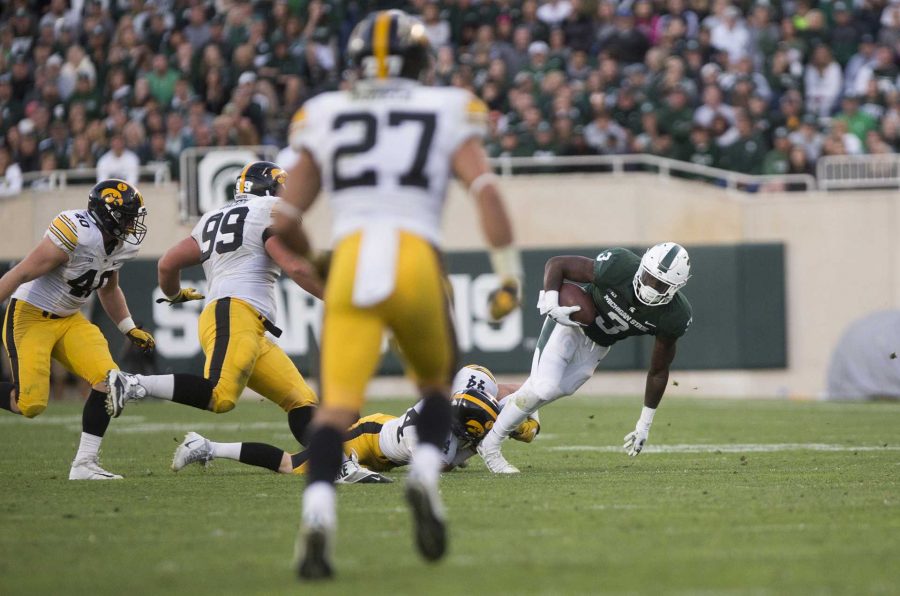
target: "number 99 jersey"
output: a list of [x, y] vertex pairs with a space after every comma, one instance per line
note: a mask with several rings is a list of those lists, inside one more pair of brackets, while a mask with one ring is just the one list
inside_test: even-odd
[[378, 81], [360, 81], [350, 90], [325, 93], [310, 99], [294, 117], [291, 125], [290, 142], [294, 150], [308, 149], [318, 165], [324, 190], [330, 195], [333, 214], [333, 239], [334, 243], [370, 223], [389, 224], [439, 245], [442, 211], [454, 153], [468, 138], [485, 134], [488, 109], [481, 100], [463, 89], [428, 87], [407, 79], [389, 79]]
[[72, 315], [80, 310], [92, 292], [105, 285], [111, 275], [120, 269], [124, 263], [135, 258], [138, 251], [138, 245], [117, 242], [111, 252], [107, 254], [102, 231], [93, 220], [87, 210], [69, 210], [61, 213], [52, 221], [45, 235], [55, 245], [68, 255], [68, 262], [40, 277], [19, 286], [12, 297], [30, 304], [40, 309], [61, 317]]
[[271, 209], [277, 199], [273, 197], [259, 197], [252, 195], [235, 195], [234, 201], [217, 210], [205, 213], [190, 234], [200, 247], [202, 264], [207, 281], [206, 296], [207, 304], [219, 299], [229, 297], [238, 298], [248, 303], [270, 321], [275, 321], [275, 286], [280, 270], [265, 250], [265, 243], [271, 223]]

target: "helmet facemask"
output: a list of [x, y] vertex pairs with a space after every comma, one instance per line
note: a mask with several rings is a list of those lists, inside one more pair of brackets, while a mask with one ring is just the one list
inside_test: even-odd
[[633, 279], [633, 287], [636, 298], [643, 304], [649, 306], [657, 306], [667, 304], [672, 301], [676, 294], [687, 282], [690, 277], [690, 262], [686, 250], [678, 244], [667, 242], [651, 247], [643, 256], [639, 267]]

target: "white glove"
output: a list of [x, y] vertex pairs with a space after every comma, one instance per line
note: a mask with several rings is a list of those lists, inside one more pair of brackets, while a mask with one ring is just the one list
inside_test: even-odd
[[642, 450], [648, 438], [649, 432], [649, 428], [647, 429], [636, 428], [636, 429], [624, 437], [624, 443], [623, 447], [628, 455], [632, 457], [637, 456]]
[[581, 306], [560, 306], [558, 301], [559, 295], [559, 291], [546, 291], [542, 290], [539, 294], [538, 306], [541, 316], [548, 316], [559, 324], [572, 327], [580, 327], [580, 324], [570, 319], [569, 315], [573, 313], [581, 310]]

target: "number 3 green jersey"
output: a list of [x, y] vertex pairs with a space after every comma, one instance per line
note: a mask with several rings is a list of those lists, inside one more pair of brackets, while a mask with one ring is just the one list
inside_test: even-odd
[[676, 293], [670, 303], [648, 307], [636, 298], [633, 288], [633, 279], [640, 265], [640, 257], [625, 248], [613, 248], [601, 252], [595, 260], [593, 281], [586, 287], [597, 310], [597, 316], [593, 324], [584, 328], [585, 334], [599, 345], [610, 346], [626, 337], [642, 335], [659, 335], [676, 338], [683, 336], [692, 322], [692, 310], [690, 304], [681, 292]]

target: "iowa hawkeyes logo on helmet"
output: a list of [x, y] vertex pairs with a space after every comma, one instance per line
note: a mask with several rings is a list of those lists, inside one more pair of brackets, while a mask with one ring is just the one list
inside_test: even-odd
[[101, 191], [101, 197], [106, 204], [112, 204], [122, 206], [123, 204], [123, 196], [121, 191], [127, 190], [127, 185], [123, 183], [118, 183], [118, 189], [114, 188], [106, 188]]
[[471, 437], [478, 438], [478, 439], [483, 438], [486, 433], [490, 431], [493, 426], [494, 420], [488, 420], [483, 423], [477, 420], [471, 419], [466, 421], [465, 428], [466, 426], [466, 434]]

